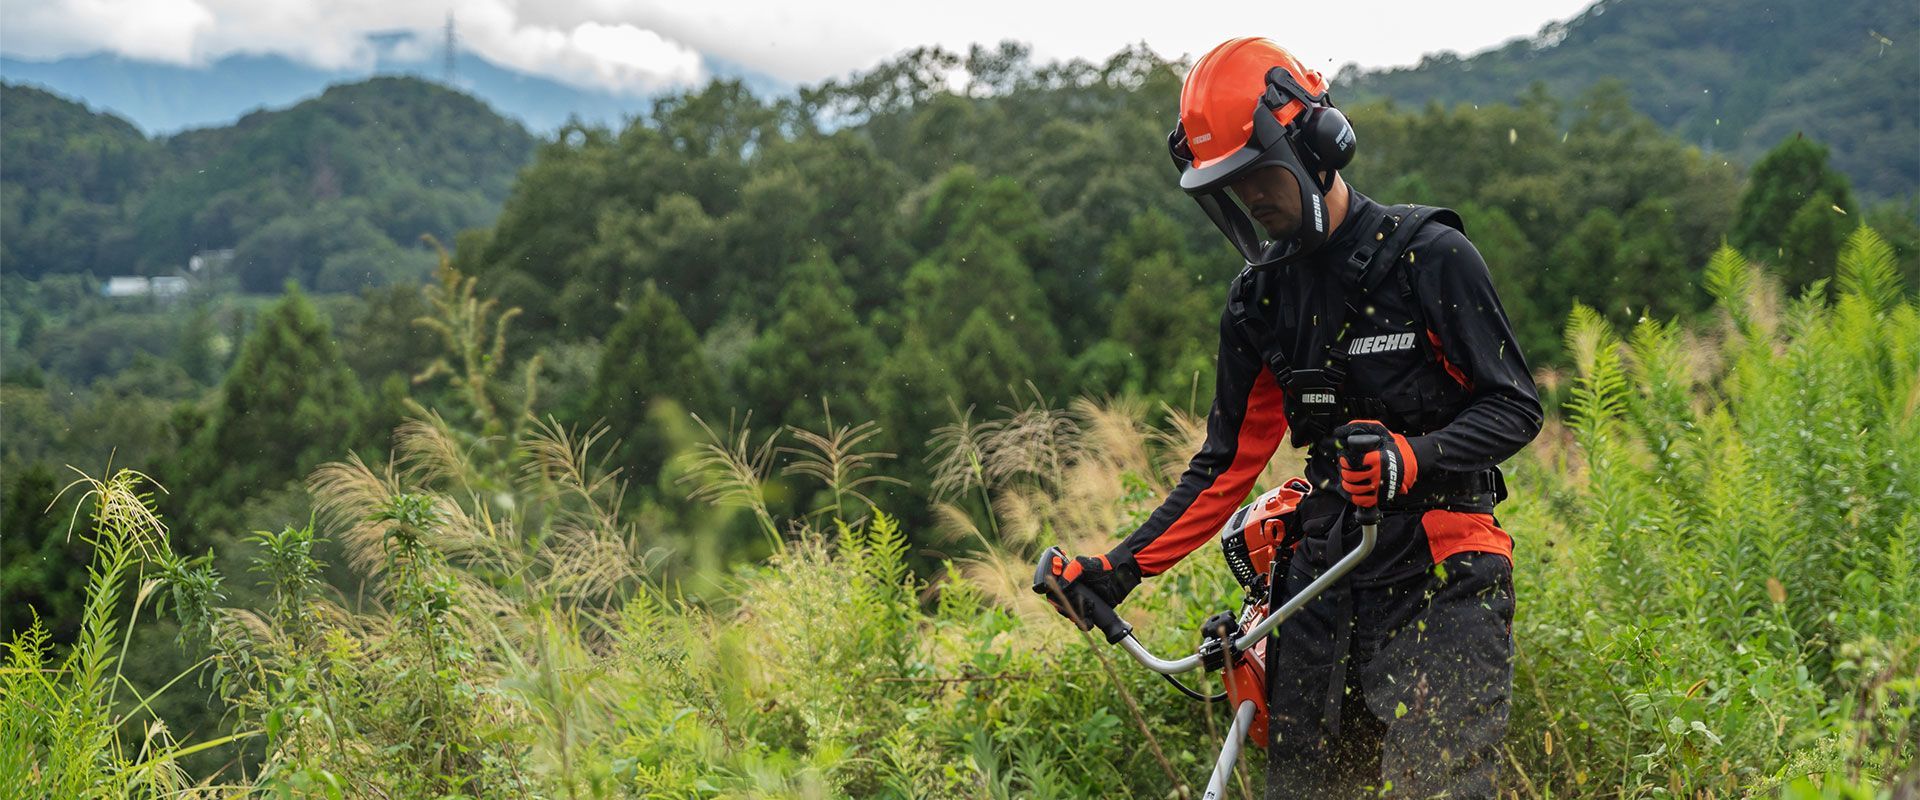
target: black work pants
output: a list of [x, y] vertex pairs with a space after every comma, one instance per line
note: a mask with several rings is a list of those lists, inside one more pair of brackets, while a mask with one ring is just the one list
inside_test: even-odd
[[[1268, 798], [1495, 798], [1499, 747], [1507, 729], [1512, 668], [1511, 623], [1514, 607], [1510, 560], [1503, 554], [1478, 551], [1456, 552], [1434, 564], [1421, 514], [1387, 515], [1373, 560], [1280, 626], [1268, 644], [1269, 709]], [[1296, 594], [1358, 540], [1357, 527], [1341, 516], [1307, 524], [1308, 539], [1292, 559], [1280, 598]]]

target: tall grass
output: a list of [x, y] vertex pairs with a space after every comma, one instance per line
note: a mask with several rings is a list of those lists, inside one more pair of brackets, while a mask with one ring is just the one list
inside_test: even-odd
[[1832, 304], [1821, 286], [1788, 301], [1766, 275], [1728, 248], [1716, 255], [1706, 274], [1724, 320], [1718, 329], [1693, 333], [1656, 320], [1640, 320], [1623, 339], [1595, 311], [1576, 308], [1567, 335], [1581, 373], [1569, 404], [1567, 425], [1577, 446], [1562, 464], [1527, 471], [1511, 519], [1520, 536], [1519, 705], [1511, 747], [1520, 784], [1540, 794], [1686, 795], [1745, 792], [1792, 783], [1912, 781], [1920, 668], [1920, 503], [1920, 419], [1920, 314], [1898, 287], [1890, 248], [1864, 227], [1847, 242]]
[[[623, 517], [618, 473], [603, 463], [601, 433], [475, 412], [472, 431], [428, 411], [396, 431], [391, 464], [348, 458], [310, 476], [317, 517], [253, 539], [269, 601], [257, 611], [222, 607], [222, 577], [204, 561], [163, 554], [161, 526], [129, 473], [95, 485], [95, 578], [80, 643], [54, 668], [37, 626], [12, 643], [0, 686], [0, 793], [63, 797], [264, 794], [285, 797], [1164, 797], [1188, 794], [1217, 749], [1226, 709], [1190, 703], [1059, 619], [1024, 587], [1035, 552], [1055, 542], [1080, 552], [1107, 549], [1157, 504], [1204, 433], [1204, 420], [1124, 399], [1053, 404], [1037, 394], [985, 416], [962, 410], [931, 446], [942, 530], [915, 537], [866, 500], [877, 462], [867, 424], [762, 433], [731, 425], [683, 466], [695, 495], [751, 513], [774, 545], [766, 562], [735, 566], [716, 592], [685, 596], [660, 567], [669, 533]], [[1504, 782], [1509, 797], [1887, 797], [1913, 789], [1920, 689], [1920, 422], [1920, 314], [1894, 280], [1885, 245], [1865, 230], [1850, 240], [1830, 303], [1821, 289], [1792, 300], [1729, 250], [1707, 270], [1722, 322], [1703, 331], [1647, 319], [1622, 334], [1589, 310], [1576, 311], [1566, 337], [1579, 365], [1565, 417], [1510, 466], [1515, 494], [1500, 516], [1517, 538], [1516, 703]], [[144, 713], [144, 698], [116, 697], [121, 616], [158, 596], [180, 618], [243, 733], [265, 743], [259, 771], [196, 786], [173, 765], [182, 753], [223, 742], [178, 745]], [[1206, 549], [1130, 597], [1125, 613], [1156, 651], [1183, 651], [1201, 619], [1237, 602], [1224, 565]], [[364, 606], [344, 606], [318, 579], [315, 542], [330, 536], [373, 590]], [[776, 472], [807, 483], [822, 503], [788, 519], [768, 509], [765, 482]], [[909, 541], [939, 542], [954, 555], [931, 577], [907, 569]], [[1234, 789], [1249, 799], [1258, 787], [1256, 751]], [[1296, 455], [1269, 464], [1266, 485], [1298, 471]], [[494, 326], [444, 326], [477, 342]], [[446, 305], [478, 320], [480, 305]]]
[[84, 477], [68, 488], [83, 491], [82, 508], [91, 506], [91, 525], [85, 537], [94, 550], [78, 639], [62, 659], [52, 664], [49, 636], [37, 620], [8, 644], [5, 666], [0, 668], [0, 796], [103, 799], [217, 796], [221, 788], [208, 781], [197, 784], [178, 766], [182, 757], [254, 735], [246, 731], [189, 745], [176, 742], [164, 723], [149, 710], [150, 697], [133, 695], [121, 671], [128, 645], [124, 633], [160, 586], [158, 579], [140, 580], [130, 604], [125, 593], [151, 559], [165, 549], [166, 528], [156, 516], [144, 474], [123, 469], [105, 480]]

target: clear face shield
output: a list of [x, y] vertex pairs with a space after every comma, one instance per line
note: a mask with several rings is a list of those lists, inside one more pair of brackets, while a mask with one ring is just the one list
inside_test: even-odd
[[[1314, 96], [1305, 92], [1284, 69], [1277, 69], [1269, 77], [1269, 87], [1253, 116], [1253, 130], [1246, 145], [1221, 160], [1196, 168], [1183, 126], [1177, 126], [1169, 137], [1169, 151], [1180, 172], [1180, 188], [1191, 196], [1241, 254], [1250, 268], [1267, 269], [1282, 266], [1317, 250], [1327, 237], [1330, 222], [1325, 196], [1333, 181], [1333, 169], [1314, 171], [1302, 160], [1297, 143], [1307, 112], [1296, 115], [1296, 125], [1281, 125], [1273, 111], [1296, 99], [1311, 108], [1324, 101], [1324, 95]], [[1230, 187], [1268, 167], [1277, 167], [1292, 175], [1298, 201], [1298, 220], [1291, 231], [1271, 232], [1265, 223], [1275, 223], [1276, 210], [1250, 206]]]

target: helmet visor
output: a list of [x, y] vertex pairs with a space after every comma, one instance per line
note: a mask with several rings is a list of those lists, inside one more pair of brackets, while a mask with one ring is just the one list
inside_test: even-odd
[[[1237, 249], [1250, 267], [1271, 268], [1287, 264], [1318, 248], [1325, 240], [1328, 222], [1324, 199], [1317, 189], [1317, 182], [1299, 159], [1281, 124], [1269, 114], [1257, 114], [1247, 146], [1204, 167], [1192, 167], [1190, 152], [1186, 152], [1180, 129], [1169, 140], [1176, 164], [1181, 168], [1180, 184]], [[1275, 235], [1258, 221], [1264, 215], [1249, 207], [1230, 187], [1267, 167], [1279, 167], [1292, 175], [1297, 189], [1299, 219], [1293, 230]]]

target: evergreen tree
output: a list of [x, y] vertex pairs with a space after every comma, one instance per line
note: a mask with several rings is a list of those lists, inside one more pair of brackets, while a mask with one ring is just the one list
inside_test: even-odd
[[1847, 177], [1828, 166], [1828, 148], [1798, 133], [1771, 150], [1753, 168], [1747, 189], [1742, 195], [1728, 241], [1759, 261], [1774, 264], [1791, 289], [1801, 288], [1813, 280], [1832, 276], [1840, 244], [1856, 223], [1856, 209]]
[[1815, 192], [1794, 213], [1780, 237], [1776, 260], [1777, 270], [1790, 289], [1803, 289], [1815, 281], [1833, 277], [1841, 248], [1847, 237], [1857, 225], [1855, 218], [1826, 191]]
[[935, 429], [950, 419], [949, 402], [960, 402], [961, 388], [946, 362], [923, 331], [911, 325], [880, 366], [865, 395], [868, 406], [874, 410], [886, 449], [899, 455], [901, 464], [918, 464], [925, 451], [925, 442]]
[[1610, 314], [1627, 315], [1626, 307], [1607, 303], [1613, 283], [1617, 249], [1625, 234], [1620, 218], [1607, 208], [1597, 208], [1587, 213], [1575, 228], [1553, 246], [1541, 279], [1542, 291], [1556, 303], [1549, 316], [1564, 317], [1576, 299]]
[[216, 330], [210, 313], [204, 308], [196, 308], [190, 315], [181, 330], [176, 358], [182, 370], [195, 381], [209, 383], [218, 378], [219, 360], [214, 348]]
[[962, 393], [960, 404], [991, 408], [1018, 395], [1021, 384], [1038, 373], [1036, 351], [984, 308], [975, 308], [946, 350], [946, 358]]
[[1109, 280], [1119, 279], [1113, 293], [1119, 297], [1108, 316], [1108, 338], [1124, 346], [1130, 359], [1137, 361], [1147, 385], [1135, 387], [1084, 387], [1089, 390], [1110, 392], [1124, 388], [1153, 393], [1157, 398], [1181, 406], [1189, 396], [1195, 371], [1211, 375], [1218, 336], [1219, 289], [1230, 283], [1224, 275], [1207, 281], [1208, 271], [1182, 249], [1179, 233], [1171, 219], [1155, 211], [1135, 219], [1126, 233], [1107, 248], [1103, 260]]
[[605, 423], [621, 442], [613, 457], [635, 487], [653, 486], [666, 460], [671, 457], [669, 438], [652, 420], [662, 401], [673, 401], [681, 409], [706, 415], [714, 412], [719, 395], [718, 380], [702, 353], [700, 340], [677, 305], [649, 281], [607, 336], [587, 406], [590, 419]]
[[1033, 368], [1019, 376], [1048, 386], [1060, 375], [1063, 358], [1059, 334], [1051, 320], [1045, 300], [1027, 264], [1010, 242], [987, 228], [970, 227], [911, 269], [904, 285], [907, 322], [921, 326], [932, 341], [951, 344], [958, 340], [964, 327], [977, 317], [990, 320], [1024, 351], [1016, 356]]
[[807, 260], [787, 270], [786, 284], [773, 310], [775, 322], [760, 335], [747, 355], [742, 383], [753, 406], [767, 421], [817, 429], [825, 422], [822, 401], [830, 403], [836, 421], [872, 419], [863, 397], [883, 354], [880, 342], [853, 312], [854, 296], [842, 280], [836, 265], [822, 250], [816, 249]]
[[284, 297], [262, 314], [221, 385], [218, 404], [187, 456], [189, 475], [178, 484], [193, 489], [188, 505], [197, 530], [232, 520], [235, 507], [249, 497], [300, 479], [317, 464], [341, 458], [364, 440], [367, 403], [358, 382], [340, 355], [330, 324], [296, 286], [288, 284]]
[[54, 505], [59, 493], [55, 472], [42, 462], [12, 470], [0, 506], [0, 637], [10, 639], [16, 632], [29, 626], [37, 616], [59, 642], [69, 641], [79, 621], [88, 576], [85, 569], [76, 567], [90, 561], [90, 550], [79, 537], [68, 536], [68, 524], [74, 510], [74, 496], [70, 495]]

